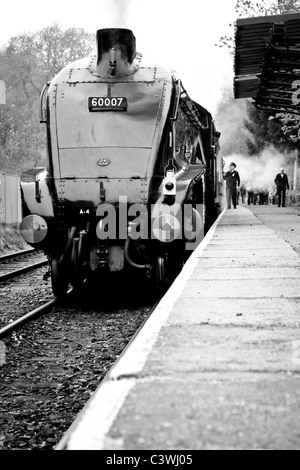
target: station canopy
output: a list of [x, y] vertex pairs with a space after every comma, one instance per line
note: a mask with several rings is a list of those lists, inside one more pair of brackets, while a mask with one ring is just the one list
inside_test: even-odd
[[300, 115], [300, 13], [288, 14], [240, 19], [236, 21], [235, 37], [234, 78], [234, 98], [252, 98], [255, 105], [258, 109], [292, 113]]

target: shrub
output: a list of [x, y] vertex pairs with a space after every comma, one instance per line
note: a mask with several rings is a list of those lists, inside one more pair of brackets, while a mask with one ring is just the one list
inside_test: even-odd
[[27, 249], [31, 247], [24, 241], [19, 232], [18, 224], [0, 224], [0, 255], [3, 255], [7, 253]]

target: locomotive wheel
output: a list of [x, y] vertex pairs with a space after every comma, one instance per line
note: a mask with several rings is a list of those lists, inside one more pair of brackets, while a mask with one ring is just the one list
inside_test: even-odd
[[68, 290], [68, 283], [66, 273], [59, 264], [57, 259], [52, 257], [51, 262], [51, 280], [52, 288], [53, 292], [56, 297], [60, 297], [65, 296]]

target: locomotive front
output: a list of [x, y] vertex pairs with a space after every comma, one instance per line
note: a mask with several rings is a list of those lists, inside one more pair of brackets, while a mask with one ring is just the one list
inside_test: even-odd
[[[175, 150], [172, 141], [173, 115], [178, 109], [180, 91], [170, 71], [166, 68], [142, 66], [142, 57], [135, 49], [135, 37], [129, 29], [102, 29], [97, 32], [97, 56], [79, 60], [64, 68], [50, 83], [46, 84], [41, 95], [41, 122], [46, 122], [47, 134], [48, 162], [47, 168], [34, 168], [21, 175], [21, 189], [24, 217], [19, 228], [23, 238], [31, 245], [43, 249], [49, 258], [53, 291], [56, 296], [65, 295], [69, 284], [78, 285], [91, 274], [123, 271], [126, 267], [143, 270], [149, 277], [153, 276], [161, 282], [166, 280], [165, 267], [166, 249], [161, 250], [163, 227], [157, 236], [155, 229], [155, 220], [168, 226], [166, 230], [176, 230], [169, 217], [159, 211], [166, 197], [175, 197], [176, 177], [186, 169], [182, 163], [173, 168], [172, 160]], [[192, 177], [202, 175], [204, 166], [198, 166]], [[185, 198], [184, 190], [179, 198], [181, 203]]]

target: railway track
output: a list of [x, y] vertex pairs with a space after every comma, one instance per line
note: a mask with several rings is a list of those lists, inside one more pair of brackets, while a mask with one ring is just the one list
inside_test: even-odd
[[0, 262], [3, 261], [15, 258], [16, 257], [24, 255], [28, 255], [34, 253], [36, 250], [33, 248], [27, 248], [29, 249], [20, 250], [16, 252], [11, 252], [0, 256]]
[[21, 326], [46, 312], [57, 303], [57, 299], [53, 299], [51, 300], [46, 302], [42, 305], [36, 308], [17, 319], [11, 322], [5, 326], [0, 329], [0, 339], [4, 338], [4, 337], [13, 332], [17, 331]]
[[[77, 297], [71, 293], [64, 301], [49, 301], [46, 314], [34, 319], [27, 324], [19, 324], [17, 330], [6, 331], [0, 342], [5, 353], [0, 364], [0, 413], [2, 420], [0, 435], [0, 449], [6, 450], [29, 449], [54, 449], [77, 415], [124, 349], [137, 330], [148, 316], [155, 301], [148, 293], [134, 286], [115, 286], [118, 291], [118, 296], [112, 296], [107, 292], [99, 298], [99, 287], [93, 292]], [[38, 310], [37, 303], [43, 304], [50, 285], [49, 279], [42, 288], [42, 283], [29, 278], [37, 275], [35, 270], [20, 277], [23, 281], [24, 289], [18, 288], [18, 295], [12, 294], [12, 302], [8, 302], [8, 317], [12, 316], [12, 311], [18, 310], [18, 303], [23, 296], [22, 305], [28, 313], [29, 300], [35, 299], [36, 316], [43, 312]], [[37, 289], [43, 289], [40, 294]], [[41, 270], [38, 276], [42, 277]]]
[[45, 255], [33, 249], [29, 249], [5, 255], [0, 257], [0, 282], [8, 280], [32, 270], [42, 266], [44, 266], [48, 263], [47, 259]]

